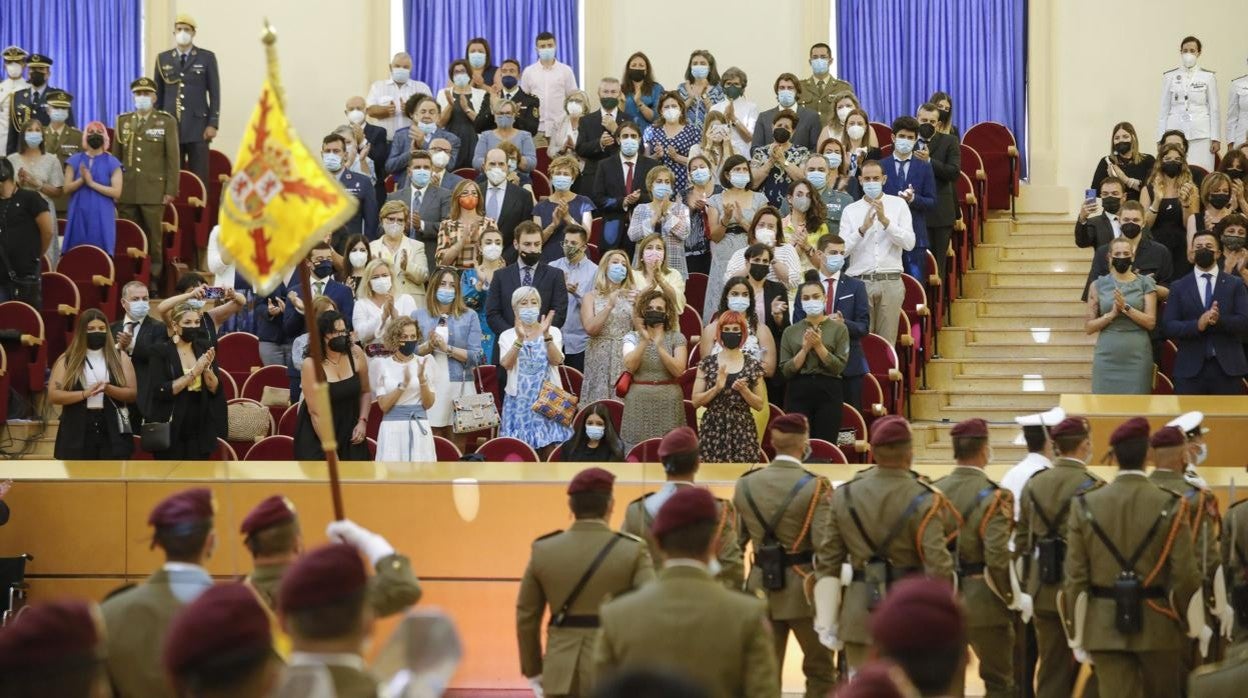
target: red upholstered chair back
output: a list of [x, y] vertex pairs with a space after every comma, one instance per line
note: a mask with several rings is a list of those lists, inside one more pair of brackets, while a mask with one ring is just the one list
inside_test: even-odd
[[1019, 194], [1020, 166], [1016, 140], [1010, 129], [1001, 123], [988, 121], [976, 124], [966, 131], [963, 137], [963, 143], [978, 152], [982, 160], [982, 167], [986, 173], [988, 185], [988, 197], [987, 206], [991, 209], [1006, 209], [1010, 207], [1010, 198]]
[[478, 448], [477, 453], [481, 455], [486, 461], [499, 462], [518, 459], [522, 462], [540, 462], [540, 458], [531, 446], [523, 441], [509, 437], [498, 437], [488, 441]]
[[279, 434], [267, 437], [255, 443], [246, 454], [244, 461], [273, 461], [294, 460], [294, 454], [293, 449], [294, 441], [292, 437]]
[[78, 245], [64, 252], [57, 266], [57, 271], [71, 279], [79, 290], [82, 309], [96, 308], [102, 311], [110, 322], [116, 319], [119, 309], [119, 297], [113, 260], [103, 249], [89, 245]]

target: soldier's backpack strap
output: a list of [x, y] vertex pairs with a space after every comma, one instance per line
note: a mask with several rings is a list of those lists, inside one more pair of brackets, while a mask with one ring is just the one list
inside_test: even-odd
[[1033, 508], [1046, 527], [1045, 537], [1058, 538], [1058, 529], [1062, 521], [1066, 519], [1074, 498], [1080, 497], [1097, 485], [1097, 480], [1089, 476], [1074, 492], [1071, 497], [1066, 500], [1054, 519], [1048, 519], [1035, 496], [1034, 490], [1029, 490], [1029, 495], [1032, 501]]
[[[986, 498], [994, 494], [999, 488], [995, 483], [991, 483], [978, 492], [971, 503], [965, 508], [958, 512], [962, 522], [965, 526], [969, 517]], [[959, 535], [950, 547], [954, 555], [954, 564], [961, 570], [963, 563], [957, 551], [960, 549], [961, 535]]]
[[867, 532], [853, 503], [849, 485], [842, 487], [845, 491], [846, 503], [853, 521], [863, 539], [872, 550], [872, 557], [887, 558], [886, 552], [888, 547], [900, 532], [922, 502], [931, 491], [926, 489], [915, 496], [909, 503], [901, 515], [894, 523], [884, 539], [877, 545]]
[[558, 610], [551, 618], [549, 625], [553, 627], [561, 627], [569, 610], [581, 593], [586, 585], [614, 546], [623, 538], [614, 534], [607, 543], [598, 553]]
[[1094, 533], [1118, 563], [1123, 573], [1137, 574], [1135, 567], [1148, 545], [1159, 530], [1160, 525], [1170, 513], [1170, 507], [1165, 507], [1155, 520], [1140, 543], [1129, 558], [1124, 557], [1121, 552], [1113, 543], [1096, 520], [1086, 502], [1085, 494], [1078, 494], [1077, 498], [1081, 508]]
[[794, 485], [779, 508], [770, 519], [764, 516], [752, 495], [748, 480], [742, 480], [744, 495], [747, 502], [763, 529], [763, 542], [779, 541], [775, 534], [775, 529], [790, 505], [807, 483], [816, 478], [812, 473], [805, 473]]

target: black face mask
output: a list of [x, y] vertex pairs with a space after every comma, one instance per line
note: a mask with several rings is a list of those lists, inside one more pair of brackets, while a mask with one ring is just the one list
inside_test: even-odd
[[1209, 195], [1209, 204], [1216, 209], [1222, 209], [1229, 205], [1231, 197], [1229, 193], [1217, 193]]
[[784, 144], [790, 140], [792, 134], [790, 130], [784, 127], [780, 127], [773, 130], [773, 136], [776, 143]]
[[519, 253], [520, 260], [527, 266], [535, 266], [541, 259], [541, 252], [525, 252], [523, 251]]
[[723, 347], [731, 350], [739, 348], [742, 343], [742, 332], [720, 332], [720, 342]]
[[332, 261], [326, 260], [325, 261], [317, 262], [313, 267], [313, 274], [319, 279], [324, 279], [332, 275], [333, 271]]
[[402, 342], [399, 347], [399, 352], [405, 356], [411, 356], [415, 354], [417, 347], [417, 342], [414, 340]]
[[749, 273], [750, 277], [756, 281], [761, 281], [766, 277], [770, 270], [770, 265], [758, 263], [750, 263]]
[[99, 331], [86, 332], [86, 343], [88, 348], [92, 350], [99, 350], [103, 348], [107, 339], [107, 333]]
[[951, 115], [951, 111], [943, 109], [938, 109], [938, 117], [941, 123], [948, 123], [950, 119]]
[[1132, 144], [1128, 141], [1118, 142], [1113, 145], [1113, 151], [1119, 155], [1125, 155], [1130, 152]]
[[194, 343], [206, 339], [206, 334], [202, 327], [182, 327], [180, 330], [180, 335], [183, 341], [190, 343]]
[[614, 97], [601, 97], [600, 102], [602, 109], [606, 111], [611, 111], [615, 110], [619, 102], [618, 98]]
[[930, 123], [920, 124], [918, 132], [920, 137], [926, 140], [932, 139], [935, 134], [935, 126]]
[[345, 353], [349, 346], [349, 337], [345, 335], [339, 335], [328, 340], [328, 348], [339, 353]]
[[1168, 177], [1175, 177], [1179, 175], [1182, 169], [1182, 163], [1179, 161], [1163, 161], [1160, 167], [1161, 171]]
[[646, 69], [630, 68], [628, 70], [628, 76], [632, 81], [637, 82], [644, 80], [646, 73]]
[[666, 324], [666, 313], [662, 311], [648, 310], [643, 313], [643, 322], [646, 327]]
[[1125, 273], [1131, 269], [1133, 259], [1129, 258], [1111, 258], [1111, 264], [1114, 270], [1119, 273]]
[[97, 149], [102, 148], [104, 143], [104, 137], [102, 134], [94, 133], [87, 136], [87, 143], [90, 148]]
[[1129, 239], [1134, 239], [1140, 235], [1142, 229], [1140, 225], [1135, 223], [1123, 223], [1120, 227], [1123, 236]]
[[35, 87], [41, 87], [47, 82], [47, 74], [41, 71], [30, 71], [28, 79], [31, 85]]
[[1234, 168], [1224, 171], [1228, 176], [1233, 179], [1238, 179], [1242, 180], [1245, 176], [1244, 170]]
[[1202, 248], [1195, 251], [1194, 256], [1194, 262], [1196, 266], [1206, 270], [1215, 264], [1215, 254], [1213, 250], [1206, 248]]
[[1119, 197], [1108, 196], [1110, 197], [1102, 197], [1102, 204], [1105, 211], [1112, 214], [1116, 214], [1120, 209], [1122, 201]]

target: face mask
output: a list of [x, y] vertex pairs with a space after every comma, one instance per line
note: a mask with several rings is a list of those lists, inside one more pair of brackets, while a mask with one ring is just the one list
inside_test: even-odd
[[690, 73], [694, 79], [699, 80], [705, 79], [709, 74], [709, 66], [703, 65], [694, 65], [690, 67]]
[[710, 128], [709, 135], [714, 139], [725, 139], [729, 137], [730, 133], [729, 127], [725, 124], [716, 124]]
[[465, 73], [457, 73], [452, 78], [452, 84], [457, 87], [461, 88], [465, 87], [469, 84], [470, 80], [469, 76]]
[[[422, 121], [417, 123], [417, 127], [420, 132], [426, 136], [431, 136], [436, 132], [437, 128], [436, 123], [430, 122], [427, 123]], [[432, 157], [436, 158], [438, 154], [434, 153]]]
[[1208, 446], [1204, 443], [1199, 443], [1195, 458], [1195, 465], [1201, 465], [1206, 461], [1208, 453]]
[[432, 166], [440, 170], [444, 169], [449, 162], [449, 154], [441, 151], [436, 151], [431, 154], [431, 162]]
[[835, 170], [839, 170], [843, 160], [842, 155], [838, 152], [834, 152], [830, 153], [826, 153], [824, 156], [827, 160], [831, 169]]
[[810, 207], [810, 198], [806, 196], [794, 196], [792, 199], [792, 208], [798, 212], [805, 213]]
[[820, 316], [824, 314], [825, 306], [825, 301], [818, 299], [802, 300], [802, 307], [807, 316]]
[[518, 83], [518, 78], [515, 76], [508, 75], [502, 77], [500, 81], [505, 89], [510, 90], [516, 87]]
[[497, 186], [502, 184], [506, 179], [507, 175], [507, 171], [501, 167], [490, 167], [486, 172], [487, 179], [491, 185]]
[[516, 160], [512, 160], [508, 159], [508, 168], [509, 172], [517, 172], [518, 164]]
[[906, 138], [895, 138], [894, 145], [896, 152], [905, 155], [909, 154], [913, 151], [915, 144], [914, 140]]
[[574, 179], [568, 175], [556, 175], [551, 178], [553, 188], [557, 191], [569, 191]]
[[726, 96], [730, 99], [738, 99], [743, 93], [743, 88], [736, 85], [727, 85], [723, 87]]
[[91, 331], [86, 333], [86, 342], [88, 349], [95, 350], [99, 350], [103, 348], [107, 339], [107, 333], [99, 331]]
[[1202, 248], [1195, 251], [1194, 256], [1194, 262], [1196, 266], [1205, 269], [1211, 268], [1215, 263], [1215, 255], [1213, 249]]
[[527, 307], [519, 310], [518, 316], [522, 323], [527, 324], [534, 324], [538, 322], [540, 315], [540, 310], [537, 308], [531, 307]]
[[861, 139], [865, 133], [865, 126], [858, 124], [847, 126], [846, 131], [847, 135], [852, 139], [856, 141]]
[[479, 203], [479, 197], [474, 194], [469, 194], [459, 196], [459, 202], [461, 210], [476, 210]]
[[824, 75], [828, 73], [830, 64], [830, 60], [826, 58], [814, 58], [809, 60], [813, 72], [818, 75]]
[[614, 111], [618, 106], [620, 100], [616, 97], [600, 97], [600, 102], [603, 110], [608, 111]]
[[1105, 197], [1102, 197], [1102, 204], [1105, 211], [1112, 214], [1117, 214], [1121, 206], [1121, 201], [1120, 197], [1109, 196]]
[[1221, 241], [1224, 248], [1229, 251], [1238, 251], [1244, 249], [1248, 240], [1244, 237], [1236, 235], [1224, 234], [1221, 237]]
[[788, 128], [782, 127], [774, 128], [773, 137], [776, 143], [781, 144], [787, 143], [791, 137], [792, 133]]
[[827, 185], [827, 174], [822, 171], [814, 170], [806, 172], [806, 177], [815, 188], [821, 190]]
[[669, 123], [674, 123], [679, 120], [681, 113], [679, 108], [671, 107], [664, 109], [662, 113], [665, 120]]
[[940, 122], [945, 123], [949, 123], [951, 116], [951, 111], [947, 109], [938, 109], [938, 118]]
[[413, 184], [418, 188], [423, 188], [427, 186], [431, 180], [431, 171], [426, 169], [418, 169], [412, 171], [410, 176]]
[[136, 320], [141, 320], [147, 317], [150, 311], [150, 303], [146, 300], [137, 300], [129, 302], [129, 315]]
[[201, 310], [205, 306], [206, 302], [202, 299], [192, 298], [187, 301], [187, 305], [191, 308], [195, 310]]
[[646, 69], [642, 68], [629, 68], [627, 72], [630, 80], [637, 82], [644, 80], [646, 73]]
[[139, 95], [134, 97], [135, 110], [146, 112], [152, 108], [153, 98], [147, 95]]
[[759, 263], [751, 263], [749, 267], [749, 276], [756, 281], [761, 281], [766, 277], [770, 270], [770, 265]]
[[1225, 170], [1225, 174], [1232, 179], [1243, 179], [1245, 174], [1244, 170], [1236, 168], [1233, 168]]
[[729, 296], [727, 300], [727, 306], [730, 311], [737, 312], [745, 312], [749, 307], [750, 302], [747, 296]]
[[383, 294], [389, 293], [392, 287], [392, 278], [387, 276], [385, 277], [378, 277], [370, 280], [370, 287], [374, 293]]
[[565, 258], [571, 261], [576, 259], [581, 255], [583, 248], [573, 243], [565, 243], [562, 248]]
[[509, 129], [514, 125], [515, 119], [514, 115], [500, 115], [495, 116], [496, 126], [501, 129]]
[[1129, 239], [1134, 239], [1140, 235], [1142, 229], [1140, 225], [1135, 223], [1123, 223], [1120, 227], [1123, 236]]
[[349, 253], [348, 257], [349, 261], [353, 268], [360, 268], [367, 265], [368, 259], [368, 251], [357, 250]]
[[825, 255], [825, 262], [824, 264], [825, 270], [829, 275], [838, 273], [844, 267], [845, 258], [843, 254], [837, 253]]
[[192, 34], [188, 31], [184, 30], [175, 31], [175, 40], [178, 46], [182, 46], [184, 47], [190, 44], [192, 40]]
[[731, 172], [729, 178], [731, 183], [734, 188], [744, 188], [750, 183], [750, 174], [743, 172]]
[[51, 122], [62, 123], [67, 121], [69, 113], [67, 109], [57, 108], [50, 108], [48, 111]]
[[393, 237], [397, 237], [402, 235], [404, 231], [404, 223], [393, 221], [387, 221], [383, 223], [383, 229], [386, 235]]
[[637, 154], [639, 147], [639, 141], [635, 138], [620, 139], [620, 149], [622, 154], [627, 157], [632, 157]]
[[328, 260], [324, 260], [315, 263], [313, 266], [313, 272], [316, 277], [320, 279], [324, 279], [330, 276], [333, 272], [333, 268], [332, 261]]
[[666, 183], [656, 183], [653, 188], [653, 196], [655, 200], [663, 201], [668, 199], [671, 195], [672, 191], [671, 185]]
[[756, 241], [770, 247], [774, 246], [776, 239], [776, 231], [769, 228], [764, 228], [760, 227], [755, 230], [754, 236]]
[[724, 348], [731, 350], [737, 349], [741, 346], [743, 337], [741, 332], [721, 331], [719, 337], [719, 341]]
[[1131, 143], [1128, 141], [1123, 141], [1112, 144], [1114, 152], [1120, 155], [1125, 155], [1129, 153], [1131, 149]]
[[1182, 169], [1182, 163], [1179, 161], [1164, 161], [1161, 165], [1161, 170], [1167, 177], [1175, 177], [1179, 175]]
[[837, 108], [836, 111], [837, 118], [843, 123], [847, 119], [854, 108], [851, 106], [843, 106]]
[[920, 124], [918, 132], [920, 137], [926, 141], [930, 141], [935, 135], [935, 126], [930, 123]]
[[664, 260], [664, 253], [662, 250], [648, 249], [643, 251], [642, 257], [644, 262], [648, 264], [657, 264]]
[[32, 71], [29, 75], [29, 81], [33, 87], [42, 87], [46, 82], [47, 78], [47, 74], [41, 71]]
[[690, 178], [694, 184], [703, 185], [707, 183], [710, 179], [710, 170], [705, 167], [699, 167], [690, 171]]
[[412, 340], [400, 343], [399, 348], [399, 352], [405, 356], [413, 356], [416, 352], [418, 341]]
[[777, 92], [777, 100], [780, 106], [786, 108], [791, 107], [796, 101], [796, 91], [791, 89], [782, 89]]
[[547, 47], [543, 48], [539, 48], [537, 52], [540, 60], [544, 62], [548, 62], [553, 61], [556, 55], [556, 49], [553, 47]]
[[567, 113], [571, 116], [581, 116], [584, 112], [584, 106], [579, 102], [569, 102], [566, 107]]
[[104, 143], [104, 137], [102, 134], [94, 133], [87, 136], [87, 141], [88, 147], [95, 149], [102, 148]]
[[207, 337], [201, 327], [182, 327], [180, 330], [180, 336], [183, 341], [189, 343], [193, 343]]
[[1185, 52], [1181, 54], [1181, 63], [1184, 68], [1190, 69], [1196, 65], [1198, 58], [1198, 54]]
[[[1216, 209], [1221, 209], [1226, 207], [1230, 202], [1230, 197], [1229, 193], [1217, 193], [1209, 195], [1209, 204]], [[35, 134], [27, 133], [27, 143], [33, 145], [37, 145], [37, 143], [30, 143], [30, 136]]]
[[391, 72], [393, 81], [399, 84], [407, 82], [410, 77], [410, 68], [393, 67]]
[[626, 278], [628, 271], [626, 265], [616, 262], [609, 265], [607, 275], [609, 280], [613, 283], [620, 283]]
[[338, 172], [342, 166], [342, 156], [337, 153], [324, 153], [322, 156], [323, 163], [327, 170], [331, 172]]
[[327, 343], [328, 348], [338, 353], [344, 353], [348, 350], [349, 344], [349, 337], [345, 335], [340, 335], [329, 339]]
[[866, 182], [861, 184], [864, 193], [868, 198], [877, 199], [882, 195], [882, 190], [883, 184], [880, 182]]
[[10, 63], [6, 63], [6, 73], [10, 79], [18, 79], [22, 75], [23, 69], [22, 65], [20, 63], [12, 62]]
[[24, 132], [24, 140], [27, 145], [31, 147], [38, 147], [43, 141], [43, 134], [40, 132]]
[[651, 326], [666, 324], [666, 314], [662, 311], [648, 310], [643, 313], [643, 321], [645, 326]]
[[1114, 270], [1119, 273], [1125, 273], [1131, 269], [1133, 259], [1129, 258], [1111, 258], [1111, 264]]
[[455, 290], [448, 288], [438, 288], [435, 295], [438, 302], [445, 305], [453, 302], [455, 298]]
[[352, 109], [347, 112], [348, 121], [354, 125], [361, 125], [365, 120], [366, 115], [364, 111], [357, 109]]
[[524, 265], [531, 267], [535, 266], [541, 260], [541, 255], [540, 251], [536, 252], [522, 251], [518, 255], [520, 260], [522, 261]]
[[601, 440], [605, 434], [605, 426], [601, 425], [585, 425], [585, 431], [587, 438], [594, 441]]
[[501, 257], [502, 251], [502, 247], [499, 245], [485, 245], [482, 249], [482, 255], [484, 260], [491, 261], [496, 261]]
[[484, 67], [486, 60], [486, 54], [482, 52], [470, 52], [468, 55], [468, 62], [472, 68], [477, 69]]

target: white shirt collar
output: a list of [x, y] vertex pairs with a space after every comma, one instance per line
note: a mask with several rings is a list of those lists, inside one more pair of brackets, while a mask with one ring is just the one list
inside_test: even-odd
[[688, 558], [674, 558], [664, 561], [664, 569], [675, 567], [689, 567], [698, 569], [709, 573], [709, 568], [707, 563], [699, 560]]
[[830, 279], [838, 283], [843, 272], [845, 268], [841, 267], [843, 269], [831, 275], [826, 274], [823, 270], [819, 272], [821, 281], [825, 282]]
[[805, 464], [800, 460], [791, 456], [786, 455], [782, 454], [777, 454], [773, 460], [774, 461], [786, 461], [794, 463], [804, 467]]
[[353, 653], [326, 653], [293, 651], [290, 656], [290, 666], [317, 666], [321, 665], [332, 666], [340, 666], [354, 669], [361, 672], [366, 672], [366, 666], [362, 657]]
[[1207, 270], [1203, 270], [1193, 266], [1193, 273], [1198, 281], [1202, 281], [1202, 275], [1207, 273], [1212, 275], [1216, 279], [1219, 271], [1215, 263], [1214, 267]]
[[190, 563], [167, 561], [162, 565], [162, 569], [167, 572], [178, 572], [193, 571], [206, 572], [203, 567]]

